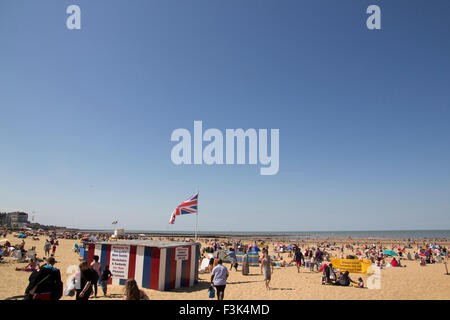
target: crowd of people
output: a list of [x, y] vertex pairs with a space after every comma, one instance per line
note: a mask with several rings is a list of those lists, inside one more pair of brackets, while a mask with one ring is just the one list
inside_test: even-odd
[[[445, 258], [448, 259], [448, 252], [447, 248], [439, 245], [415, 243], [411, 241], [403, 245], [393, 245], [389, 247], [381, 243], [376, 244], [360, 243], [342, 243], [342, 244], [322, 242], [313, 247], [305, 243], [285, 245], [273, 243], [273, 254], [269, 254], [268, 244], [261, 240], [258, 245], [262, 248], [262, 255], [259, 261], [260, 269], [264, 276], [264, 281], [266, 289], [270, 290], [270, 282], [273, 274], [274, 266], [283, 267], [295, 265], [299, 274], [302, 267], [311, 272], [322, 272], [322, 285], [351, 286], [358, 288], [365, 288], [363, 277], [358, 277], [357, 282], [351, 279], [348, 271], [341, 272], [339, 269], [335, 269], [330, 261], [334, 258], [343, 259], [350, 259], [369, 260], [371, 264], [381, 268], [388, 267], [404, 267], [401, 259], [418, 260], [422, 264], [435, 263]], [[223, 299], [226, 284], [225, 280], [233, 269], [238, 272], [237, 252], [241, 253], [241, 259], [240, 263], [242, 275], [250, 274], [249, 261], [249, 250], [257, 246], [256, 241], [253, 245], [248, 245], [239, 240], [231, 241], [213, 239], [206, 242], [202, 252], [210, 253], [209, 270], [213, 286], [220, 282], [217, 286], [217, 299]], [[230, 262], [229, 272], [223, 265], [223, 260], [218, 257], [220, 251], [228, 251], [224, 258], [229, 258]], [[290, 259], [284, 260], [280, 253], [287, 253]], [[300, 249], [299, 244], [304, 244], [305, 250]], [[217, 277], [221, 280], [216, 282]], [[200, 260], [204, 259], [204, 254]]]
[[[69, 280], [64, 290], [61, 278], [61, 272], [54, 266], [57, 262], [53, 257], [49, 257], [44, 265], [39, 270], [32, 273], [29, 278], [29, 284], [25, 291], [25, 299], [36, 300], [59, 300], [63, 295], [70, 296], [75, 296], [75, 300], [82, 301], [98, 297], [98, 284], [102, 288], [104, 296], [107, 296], [107, 291], [108, 283], [112, 276], [108, 264], [101, 270], [98, 256], [94, 256], [93, 262], [89, 265], [87, 261], [82, 261], [79, 265], [79, 271], [74, 274]], [[125, 284], [123, 296], [125, 300], [148, 300], [149, 298], [144, 291], [140, 290], [134, 279], [128, 279]]]
[[[205, 258], [205, 254], [210, 253], [209, 265], [208, 270], [211, 275], [211, 287], [217, 289], [217, 299], [224, 300], [227, 280], [232, 270], [239, 271], [245, 276], [249, 275], [251, 271], [250, 265], [255, 266], [254, 254], [249, 254], [257, 248], [259, 252], [259, 270], [263, 277], [266, 290], [271, 290], [270, 284], [275, 267], [296, 266], [298, 274], [302, 269], [315, 273], [322, 272], [322, 284], [326, 285], [364, 287], [364, 282], [361, 277], [356, 281], [351, 279], [348, 271], [341, 272], [330, 263], [332, 258], [369, 260], [373, 264], [381, 268], [390, 267], [404, 267], [402, 260], [417, 260], [422, 265], [437, 263], [448, 258], [448, 251], [446, 247], [431, 243], [407, 243], [388, 246], [382, 243], [335, 243], [321, 242], [314, 245], [302, 241], [288, 246], [264, 241], [246, 241], [226, 239], [219, 240], [215, 239], [206, 241], [199, 259]], [[108, 266], [101, 268], [98, 256], [94, 256], [91, 265], [84, 261], [79, 264], [79, 271], [71, 277], [64, 290], [61, 278], [61, 274], [57, 268], [56, 254], [60, 238], [79, 239], [82, 247], [87, 245], [91, 240], [92, 235], [63, 233], [47, 232], [43, 251], [43, 258], [37, 257], [35, 247], [25, 249], [25, 240], [21, 239], [20, 243], [13, 245], [6, 239], [0, 243], [0, 260], [4, 257], [11, 257], [27, 264], [14, 270], [30, 273], [28, 286], [25, 291], [26, 299], [41, 299], [46, 300], [61, 299], [62, 295], [72, 296], [77, 300], [85, 300], [98, 297], [98, 286], [102, 288], [103, 295], [108, 297], [108, 284], [113, 276]], [[124, 298], [134, 300], [148, 299], [147, 295], [139, 289], [134, 279], [128, 279], [124, 288]], [[108, 240], [110, 235], [104, 234], [95, 234], [96, 241]], [[0, 232], [5, 239], [9, 232]], [[230, 263], [229, 268], [223, 265], [225, 261]], [[75, 253], [80, 248], [76, 244]], [[392, 252], [386, 255], [386, 250]], [[220, 252], [224, 253], [221, 257]], [[238, 264], [238, 255], [240, 259]]]

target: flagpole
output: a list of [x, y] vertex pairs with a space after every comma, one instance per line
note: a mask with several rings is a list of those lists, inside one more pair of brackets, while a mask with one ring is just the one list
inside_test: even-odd
[[197, 209], [196, 216], [195, 233], [195, 242], [197, 242], [197, 235], [198, 223], [198, 219], [199, 203], [199, 189], [197, 189]]

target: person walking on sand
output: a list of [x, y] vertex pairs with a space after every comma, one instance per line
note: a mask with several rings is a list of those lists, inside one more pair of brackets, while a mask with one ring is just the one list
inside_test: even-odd
[[[98, 278], [100, 278], [101, 274], [101, 266], [99, 262], [99, 257], [98, 255], [94, 255], [93, 257], [93, 261], [90, 266], [93, 270], [97, 272]], [[93, 283], [94, 290], [94, 294], [95, 298], [97, 298], [98, 286], [97, 282]]]
[[98, 277], [96, 271], [89, 267], [88, 263], [85, 261], [79, 265], [80, 271], [79, 286], [80, 287], [76, 289], [76, 300], [88, 300], [92, 292], [92, 286], [94, 282], [98, 281]]
[[319, 247], [318, 247], [315, 253], [314, 261], [316, 266], [316, 272], [320, 271], [319, 270], [319, 266], [323, 259], [323, 254]]
[[101, 286], [105, 297], [106, 295], [107, 297], [107, 288], [109, 279], [112, 277], [112, 274], [110, 270], [109, 269], [109, 265], [106, 265], [102, 273], [100, 280]]
[[267, 291], [268, 290], [270, 290], [270, 286], [269, 286], [271, 278], [271, 274], [273, 273], [273, 268], [271, 260], [269, 255], [267, 251], [265, 251], [263, 255], [263, 258], [261, 262], [261, 273], [265, 274], [264, 275], [264, 279]]
[[226, 281], [229, 275], [228, 269], [222, 264], [223, 262], [220, 258], [218, 261], [218, 265], [214, 268], [211, 274], [211, 283], [213, 284], [217, 291], [217, 299], [219, 300], [223, 300], [224, 298], [224, 293], [226, 285]]
[[44, 252], [45, 256], [49, 256], [50, 255], [50, 251], [51, 245], [49, 241], [47, 240], [49, 239], [47, 239], [44, 245]]
[[212, 255], [209, 261], [209, 263], [208, 268], [210, 273], [211, 273], [214, 267], [215, 260], [214, 255]]
[[294, 257], [293, 261], [291, 261], [291, 264], [294, 260], [296, 262], [296, 266], [297, 266], [298, 273], [300, 273], [300, 269], [302, 260], [304, 260], [304, 258], [300, 248], [296, 247], [298, 248], [295, 248]]
[[309, 261], [310, 271], [313, 272], [314, 270], [314, 266], [315, 262], [313, 254], [313, 250], [310, 250], [309, 253]]
[[242, 265], [242, 274], [244, 275], [248, 275], [249, 273], [249, 264], [247, 251], [245, 248], [243, 252]]
[[238, 265], [237, 260], [235, 250], [234, 248], [230, 248], [230, 252], [226, 255], [231, 258], [231, 261], [230, 270], [232, 270], [233, 266], [237, 272], [237, 269]]

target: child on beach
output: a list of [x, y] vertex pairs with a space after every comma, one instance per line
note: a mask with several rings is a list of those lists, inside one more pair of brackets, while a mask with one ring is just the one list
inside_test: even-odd
[[313, 256], [312, 255], [311, 253], [309, 260], [310, 258], [310, 264], [309, 262], [310, 270], [312, 273], [314, 270], [315, 260]]
[[364, 282], [362, 278], [360, 277], [358, 280], [358, 282], [357, 287], [360, 288], [364, 288]]

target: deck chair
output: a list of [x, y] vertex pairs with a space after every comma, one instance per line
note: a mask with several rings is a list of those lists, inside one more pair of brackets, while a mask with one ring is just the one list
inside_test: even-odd
[[200, 267], [199, 268], [199, 272], [202, 273], [209, 272], [208, 268], [209, 266], [209, 260], [208, 258], [204, 258], [201, 263]]
[[28, 250], [26, 254], [26, 259], [29, 260], [34, 259], [36, 256], [36, 252], [33, 250]]
[[217, 254], [217, 258], [219, 259], [223, 259], [221, 260], [226, 263], [231, 263], [231, 259], [227, 254], [227, 252], [223, 250], [219, 250]]
[[13, 256], [12, 261], [17, 262], [26, 262], [26, 259], [22, 253], [21, 250], [15, 250], [14, 253], [14, 258]]

